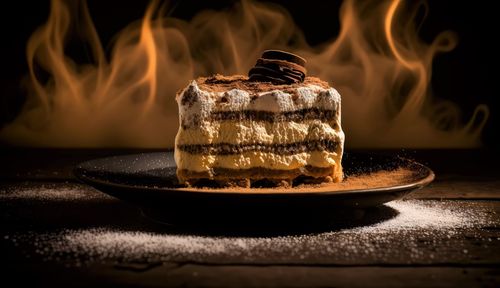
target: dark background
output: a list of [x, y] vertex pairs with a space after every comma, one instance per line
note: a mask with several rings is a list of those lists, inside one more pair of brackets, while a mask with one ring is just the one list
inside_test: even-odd
[[[432, 85], [434, 95], [458, 103], [462, 109], [464, 119], [468, 119], [476, 105], [484, 103], [489, 106], [491, 114], [483, 135], [484, 147], [496, 149], [500, 143], [495, 136], [499, 122], [498, 117], [497, 80], [493, 72], [497, 70], [498, 57], [494, 43], [498, 34], [496, 25], [499, 13], [494, 7], [494, 1], [466, 1], [441, 0], [428, 2], [429, 12], [420, 32], [421, 37], [429, 42], [441, 31], [452, 30], [457, 33], [459, 40], [458, 46], [451, 52], [438, 56], [434, 63]], [[50, 4], [48, 0], [40, 1], [14, 1], [3, 7], [1, 21], [1, 36], [3, 40], [0, 46], [3, 65], [0, 70], [0, 127], [16, 116], [25, 98], [25, 93], [20, 87], [20, 81], [28, 73], [25, 57], [25, 47], [27, 40], [33, 31], [47, 20]], [[322, 1], [318, 0], [296, 1], [275, 0], [271, 1], [286, 7], [300, 28], [304, 31], [307, 40], [311, 45], [318, 44], [335, 37], [339, 29], [338, 10], [342, 1]], [[129, 23], [142, 17], [149, 0], [131, 1], [105, 0], [107, 1], [89, 0], [88, 5], [98, 32], [104, 45], [110, 50], [110, 41], [114, 35]], [[233, 5], [234, 1], [224, 0], [214, 1], [178, 0], [170, 2], [171, 16], [188, 19], [202, 9], [224, 9]]]

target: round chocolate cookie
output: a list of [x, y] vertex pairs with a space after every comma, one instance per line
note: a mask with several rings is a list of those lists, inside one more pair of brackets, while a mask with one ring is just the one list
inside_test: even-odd
[[266, 50], [258, 60], [254, 67], [249, 72], [249, 80], [254, 81], [271, 82], [275, 84], [289, 84], [303, 82], [307, 72], [304, 66], [305, 66], [306, 60], [299, 56], [288, 52], [277, 50]]
[[305, 59], [295, 54], [290, 53], [285, 51], [277, 50], [268, 50], [264, 51], [261, 57], [261, 58], [268, 59], [281, 60], [294, 63], [299, 65], [303, 67], [305, 67], [306, 61]]

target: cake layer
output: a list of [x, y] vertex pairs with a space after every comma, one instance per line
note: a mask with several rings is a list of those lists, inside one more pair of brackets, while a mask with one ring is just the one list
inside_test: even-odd
[[282, 155], [290, 155], [307, 152], [318, 151], [337, 152], [339, 145], [338, 141], [328, 140], [313, 140], [311, 141], [298, 142], [282, 144], [268, 144], [256, 143], [234, 144], [228, 143], [206, 144], [200, 144], [178, 145], [177, 147], [179, 150], [193, 154], [229, 155], [240, 154], [246, 152], [264, 152]]
[[299, 123], [295, 122], [282, 122], [270, 123], [266, 122], [242, 121], [226, 120], [228, 121], [203, 122], [199, 126], [186, 129], [180, 128], [176, 141], [176, 145], [207, 144], [217, 144], [221, 143], [240, 144], [252, 143], [269, 144], [285, 144], [308, 141], [321, 140], [330, 140], [343, 143], [344, 139], [344, 135], [336, 121], [328, 123], [317, 120], [310, 120]]
[[306, 166], [322, 167], [324, 168], [340, 164], [341, 156], [341, 152], [316, 151], [299, 153], [291, 155], [280, 155], [275, 153], [254, 151], [250, 152], [244, 152], [240, 154], [232, 155], [193, 154], [176, 149], [175, 156], [178, 168], [198, 172], [202, 172], [211, 171], [213, 167], [232, 169], [248, 169], [258, 167], [269, 169], [288, 170], [297, 169]]
[[334, 175], [333, 167], [327, 167], [325, 168], [321, 167], [305, 166], [297, 169], [287, 170], [269, 169], [258, 167], [247, 169], [237, 169], [215, 168], [210, 172], [198, 172], [182, 169], [178, 171], [178, 176], [185, 179], [212, 179], [216, 180], [239, 179], [249, 178], [254, 179], [293, 179], [299, 176], [324, 177]]
[[218, 111], [212, 112], [206, 120], [210, 121], [233, 120], [246, 121], [244, 120], [258, 121], [275, 122], [292, 121], [296, 122], [317, 119], [323, 121], [332, 121], [337, 115], [336, 110], [326, 110], [317, 107], [309, 108], [291, 111], [280, 112], [282, 113], [254, 110], [232, 111]]

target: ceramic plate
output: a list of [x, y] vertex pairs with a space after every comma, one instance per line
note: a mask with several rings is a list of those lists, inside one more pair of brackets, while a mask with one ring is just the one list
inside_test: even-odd
[[74, 171], [76, 176], [84, 182], [105, 193], [138, 206], [149, 216], [166, 223], [218, 223], [235, 222], [239, 225], [276, 222], [275, 223], [317, 222], [321, 219], [333, 219], [328, 215], [333, 215], [336, 220], [343, 219], [339, 215], [353, 216], [346, 212], [361, 208], [374, 207], [390, 201], [402, 198], [409, 193], [430, 183], [434, 178], [434, 173], [427, 167], [414, 161], [394, 156], [369, 153], [345, 153], [343, 161], [344, 172], [347, 176], [345, 182], [338, 184], [304, 186], [300, 188], [256, 188], [240, 189], [190, 188], [179, 185], [176, 178], [176, 168], [172, 151], [163, 153], [149, 153], [103, 158], [85, 162], [77, 166]]

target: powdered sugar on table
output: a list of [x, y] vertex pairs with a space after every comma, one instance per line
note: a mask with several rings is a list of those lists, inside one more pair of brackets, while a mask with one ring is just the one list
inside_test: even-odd
[[[366, 226], [360, 226], [304, 235], [244, 237], [226, 236], [212, 236], [174, 233], [168, 229], [150, 231], [125, 227], [97, 227], [77, 229], [55, 229], [42, 232], [17, 232], [4, 235], [3, 240], [27, 251], [33, 249], [44, 260], [64, 260], [69, 265], [80, 265], [93, 262], [142, 262], [146, 263], [168, 261], [180, 262], [277, 264], [282, 263], [309, 263], [342, 264], [357, 263], [403, 259], [412, 263], [428, 263], [439, 257], [442, 261], [468, 259], [474, 256], [474, 252], [463, 248], [468, 240], [458, 234], [469, 233], [475, 238], [484, 236], [474, 234], [475, 228], [491, 225], [493, 220], [481, 202], [471, 202], [466, 209], [455, 201], [435, 201], [407, 200], [387, 203], [385, 208], [393, 210], [393, 216], [386, 220]], [[3, 195], [1, 199], [29, 197], [30, 193]], [[500, 238], [485, 239], [498, 247]], [[41, 198], [47, 201], [51, 197], [61, 197], [50, 193]], [[420, 245], [430, 241], [435, 242], [436, 246], [430, 245]], [[450, 249], [460, 253], [449, 253]], [[397, 251], [393, 251], [395, 247], [399, 247]]]

